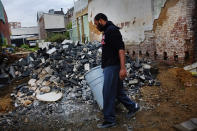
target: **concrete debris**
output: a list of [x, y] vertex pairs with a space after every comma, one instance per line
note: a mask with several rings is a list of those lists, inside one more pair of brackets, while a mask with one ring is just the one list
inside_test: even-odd
[[[70, 41], [65, 41], [61, 43], [53, 43], [41, 48], [35, 53], [31, 53], [26, 57], [21, 59], [8, 67], [4, 65], [0, 65], [2, 67], [0, 71], [0, 86], [3, 86], [13, 80], [23, 79], [27, 77], [30, 80], [14, 88], [13, 92], [11, 93], [11, 97], [13, 100], [13, 105], [16, 107], [15, 114], [19, 114], [19, 116], [29, 116], [33, 121], [33, 118], [43, 118], [44, 120], [48, 119], [49, 120], [48, 116], [52, 115], [52, 119], [55, 116], [59, 118], [60, 114], [64, 114], [63, 118], [65, 118], [76, 111], [84, 114], [92, 112], [90, 108], [94, 105], [95, 101], [92, 94], [90, 88], [85, 80], [84, 76], [86, 72], [95, 67], [101, 65], [101, 44], [97, 42], [86, 44], [82, 44], [79, 42], [74, 43]], [[126, 64], [128, 76], [124, 81], [124, 86], [128, 89], [128, 93], [129, 97], [130, 97], [139, 92], [139, 88], [145, 85], [160, 85], [160, 83], [153, 77], [152, 73], [157, 74], [158, 70], [151, 67], [149, 62], [142, 60], [137, 61], [133, 60], [126, 54]], [[11, 124], [15, 125], [14, 120], [10, 118], [11, 122], [7, 122], [7, 121], [3, 124], [0, 121], [0, 125]], [[36, 115], [38, 117], [31, 117]]]
[[73, 41], [71, 40], [67, 40], [65, 39], [61, 44], [65, 45], [66, 44], [73, 43]]
[[36, 86], [36, 79], [30, 79], [28, 83], [31, 87]]
[[195, 63], [194, 63], [190, 65], [184, 67], [184, 70], [192, 72], [197, 72], [197, 62]]
[[55, 46], [54, 48], [51, 49], [47, 51], [47, 54], [51, 54], [55, 52], [56, 50]]
[[40, 42], [39, 44], [38, 42], [38, 47], [42, 49], [46, 48], [48, 51], [49, 47], [49, 44], [50, 46], [51, 42]]
[[151, 66], [147, 64], [143, 64], [143, 68], [146, 69], [151, 69]]
[[189, 120], [181, 123], [174, 126], [177, 130], [182, 131], [192, 131], [197, 130], [197, 118], [193, 118]]
[[[29, 81], [23, 85], [16, 87], [12, 94], [12, 98], [14, 99], [14, 105], [17, 105], [17, 107], [24, 106], [32, 106], [37, 101], [42, 99], [42, 97], [47, 96], [51, 97], [52, 100], [57, 96], [52, 92], [61, 92], [64, 101], [68, 101], [71, 103], [77, 101], [81, 103], [93, 104], [94, 100], [90, 88], [84, 78], [84, 74], [91, 69], [97, 66], [101, 65], [101, 44], [97, 42], [86, 44], [82, 44], [78, 41], [74, 43], [68, 40], [66, 40], [60, 44], [56, 43], [49, 44], [48, 47], [41, 48], [35, 53], [31, 53], [26, 57], [21, 59], [13, 64], [9, 67], [3, 69], [0, 73], [0, 80], [9, 81], [10, 78], [14, 78], [14, 74], [16, 79], [22, 79], [26, 77], [30, 77]], [[136, 61], [132, 60], [127, 54], [126, 59], [126, 65], [128, 73], [128, 77], [125, 79], [124, 84], [125, 87], [131, 89], [128, 94], [131, 96], [137, 92], [139, 88], [145, 85], [149, 85], [151, 86], [155, 85], [159, 86], [161, 84], [156, 80], [155, 80], [151, 73], [154, 68], [149, 65], [149, 62], [141, 60]], [[24, 101], [29, 100], [28, 103]]]
[[52, 102], [58, 101], [58, 100], [62, 98], [63, 94], [60, 92], [61, 93], [53, 92], [49, 92], [51, 93], [46, 93], [42, 95], [36, 95], [36, 98], [41, 101]]

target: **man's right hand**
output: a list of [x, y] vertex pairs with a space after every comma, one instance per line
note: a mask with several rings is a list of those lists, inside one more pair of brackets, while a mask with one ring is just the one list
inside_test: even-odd
[[123, 80], [127, 75], [127, 73], [126, 68], [121, 68], [119, 74], [120, 79]]

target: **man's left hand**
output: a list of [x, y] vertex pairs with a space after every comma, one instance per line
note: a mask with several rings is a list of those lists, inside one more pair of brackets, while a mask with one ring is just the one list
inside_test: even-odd
[[122, 68], [121, 70], [120, 68], [119, 76], [122, 81], [127, 75], [127, 73], [126, 68]]

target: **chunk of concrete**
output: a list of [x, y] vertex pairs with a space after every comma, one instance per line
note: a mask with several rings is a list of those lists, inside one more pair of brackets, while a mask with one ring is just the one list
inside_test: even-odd
[[85, 64], [84, 67], [85, 70], [88, 71], [90, 70], [90, 64]]
[[65, 45], [64, 44], [63, 49], [68, 49], [69, 47], [69, 45]]
[[63, 95], [60, 91], [59, 93], [55, 92], [49, 92], [51, 93], [46, 93], [42, 95], [36, 95], [36, 98], [41, 101], [52, 102], [53, 102], [57, 101], [62, 98]]
[[13, 66], [11, 66], [9, 72], [9, 73], [13, 78], [17, 77], [15, 75], [15, 70]]
[[47, 51], [47, 54], [53, 54], [57, 49], [55, 47]]
[[61, 44], [66, 45], [64, 44], [70, 43], [74, 43], [72, 42], [74, 41], [70, 40], [65, 39]]
[[180, 131], [192, 131], [197, 130], [197, 125], [196, 125], [190, 120], [188, 121], [186, 121], [174, 126], [174, 127]]
[[184, 70], [193, 72], [197, 72], [197, 62], [195, 63], [194, 63], [190, 65], [184, 67]]
[[136, 79], [132, 80], [131, 81], [130, 79], [129, 84], [134, 85], [134, 84], [138, 84], [139, 81]]
[[147, 64], [143, 64], [143, 68], [146, 69], [151, 69], [151, 66]]
[[29, 85], [32, 86], [36, 86], [36, 79], [30, 79], [28, 82]]
[[197, 126], [197, 118], [193, 118], [189, 120], [193, 121], [191, 122]]

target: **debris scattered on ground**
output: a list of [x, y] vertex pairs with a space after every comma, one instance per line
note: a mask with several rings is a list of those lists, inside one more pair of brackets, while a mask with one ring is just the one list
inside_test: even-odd
[[[87, 106], [88, 105], [90, 106], [95, 103], [91, 91], [84, 78], [84, 74], [92, 68], [97, 66], [101, 64], [101, 44], [97, 42], [93, 43], [85, 44], [80, 44], [78, 41], [74, 44], [69, 41], [65, 41], [61, 44], [54, 43], [48, 45], [48, 49], [46, 48], [40, 48], [36, 53], [31, 53], [26, 57], [19, 60], [5, 69], [6, 70], [5, 74], [9, 75], [9, 78], [19, 80], [29, 77], [29, 80], [15, 87], [11, 95], [17, 114], [25, 114], [28, 112], [29, 116], [37, 113], [37, 115], [45, 114], [51, 114], [54, 112], [58, 114], [64, 113], [69, 115], [70, 112], [84, 110], [85, 107], [81, 108], [82, 107], [78, 105], [68, 109], [68, 106], [78, 103], [82, 103]], [[126, 56], [126, 65], [128, 73], [128, 77], [124, 80], [124, 86], [128, 89], [128, 93], [129, 97], [134, 97], [134, 94], [138, 93], [140, 87], [147, 85], [150, 86], [161, 86], [160, 82], [156, 80], [156, 76], [159, 70], [150, 66], [151, 62], [144, 60], [140, 60], [135, 61]], [[42, 101], [56, 101], [54, 102], [44, 102]], [[85, 110], [89, 112], [89, 108]], [[9, 122], [6, 123], [9, 125]]]
[[197, 118], [193, 118], [188, 121], [183, 122], [174, 126], [174, 127], [180, 131], [192, 131], [197, 130]]
[[[97, 42], [93, 43], [85, 44], [81, 44], [77, 41], [74, 45], [70, 40], [66, 40], [60, 44], [55, 43], [47, 45], [50, 47], [42, 49], [39, 49], [37, 53], [30, 53], [26, 58], [22, 58], [18, 61], [10, 66], [7, 70], [10, 74], [5, 74], [1, 73], [2, 77], [0, 77], [2, 79], [9, 79], [8, 75], [9, 75], [13, 78], [22, 79], [30, 76], [30, 80], [25, 84], [19, 85], [13, 92], [12, 96], [15, 101], [15, 106], [26, 105], [31, 105], [36, 98], [36, 95], [41, 95], [55, 91], [56, 92], [62, 92], [67, 100], [76, 100], [82, 102], [93, 104], [93, 100], [90, 88], [89, 87], [84, 79], [84, 74], [92, 68], [97, 66], [101, 64], [101, 44]], [[131, 96], [137, 91], [139, 87], [146, 85], [152, 86], [153, 85], [158, 86], [161, 84], [155, 80], [151, 74], [151, 69], [150, 62], [144, 61], [132, 61], [127, 55], [127, 62], [126, 66], [128, 70], [128, 76], [125, 80], [125, 86], [130, 88], [129, 96]]]

